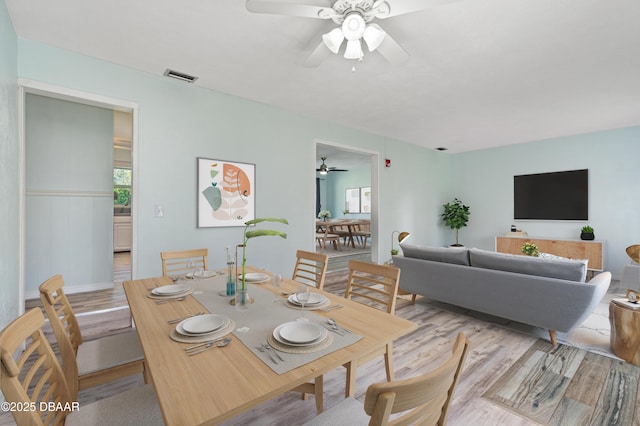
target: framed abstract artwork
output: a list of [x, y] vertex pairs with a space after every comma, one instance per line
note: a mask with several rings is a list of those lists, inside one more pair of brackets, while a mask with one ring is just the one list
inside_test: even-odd
[[360, 190], [360, 199], [361, 207], [360, 209], [361, 213], [371, 213], [371, 187], [361, 187]]
[[345, 190], [345, 210], [349, 213], [360, 213], [360, 192], [359, 188], [350, 188]]
[[246, 221], [255, 219], [255, 164], [244, 163], [204, 158], [197, 158], [197, 227], [224, 227], [243, 226]]

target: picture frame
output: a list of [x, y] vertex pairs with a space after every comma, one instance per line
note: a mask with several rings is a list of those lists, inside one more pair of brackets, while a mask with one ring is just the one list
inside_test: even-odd
[[245, 226], [246, 221], [255, 219], [255, 164], [197, 157], [197, 228], [224, 227], [232, 227]]
[[360, 190], [360, 205], [361, 203], [360, 212], [363, 213], [371, 213], [371, 187], [361, 187]]
[[345, 191], [345, 210], [350, 213], [360, 213], [360, 188], [347, 188]]

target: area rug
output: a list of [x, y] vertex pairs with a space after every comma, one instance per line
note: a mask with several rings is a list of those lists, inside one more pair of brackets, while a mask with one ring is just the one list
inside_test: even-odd
[[633, 425], [636, 400], [639, 394], [640, 368], [624, 362], [583, 350], [573, 346], [560, 344], [555, 347], [543, 340], [537, 340], [527, 352], [483, 394], [483, 397], [517, 414], [544, 425]]

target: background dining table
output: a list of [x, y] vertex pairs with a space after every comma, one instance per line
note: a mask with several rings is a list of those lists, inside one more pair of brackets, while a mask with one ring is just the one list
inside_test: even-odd
[[[222, 270], [219, 275], [199, 281], [198, 286], [202, 293], [188, 295], [184, 300], [158, 304], [149, 294], [157, 286], [174, 284], [169, 277], [160, 277], [127, 281], [124, 287], [157, 396], [167, 425], [184, 425], [217, 424], [331, 370], [373, 352], [396, 339], [416, 329], [416, 324], [361, 304], [312, 288], [312, 292], [324, 295], [331, 305], [340, 304], [341, 308], [325, 312], [319, 309], [305, 312], [311, 321], [322, 324], [330, 317], [351, 333], [330, 333], [331, 345], [312, 356], [278, 352], [287, 361], [274, 363], [267, 354], [257, 349], [258, 344], [266, 340], [278, 323], [294, 320], [301, 315], [301, 311], [287, 306], [286, 296], [281, 296], [281, 303], [273, 303], [275, 290], [268, 281], [247, 285], [249, 295], [254, 294], [254, 303], [245, 314], [244, 322], [253, 330], [243, 336], [234, 331], [230, 336], [233, 342], [222, 348], [214, 347], [191, 357], [184, 349], [191, 344], [175, 341], [170, 337], [176, 326], [167, 321], [202, 312], [218, 313], [229, 316], [235, 323], [242, 321], [241, 314], [229, 305], [232, 298], [224, 296], [226, 276]], [[298, 285], [294, 280], [284, 278], [280, 291], [293, 292]], [[267, 272], [256, 268], [248, 268], [252, 272]]]

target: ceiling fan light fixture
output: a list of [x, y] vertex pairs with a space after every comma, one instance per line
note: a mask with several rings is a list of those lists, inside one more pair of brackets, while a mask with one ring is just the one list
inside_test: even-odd
[[336, 28], [328, 33], [322, 35], [323, 42], [329, 50], [335, 54], [337, 54], [344, 40], [344, 36], [342, 31], [340, 28]]
[[363, 57], [363, 53], [360, 40], [348, 40], [344, 56], [344, 58], [349, 59], [360, 59]]
[[378, 48], [383, 41], [386, 35], [386, 33], [381, 27], [376, 24], [371, 24], [366, 27], [363, 35], [363, 39], [364, 39], [370, 52], [372, 52]]
[[342, 32], [345, 38], [349, 41], [355, 41], [361, 39], [365, 31], [366, 24], [364, 19], [359, 12], [352, 12], [345, 17], [342, 26]]

